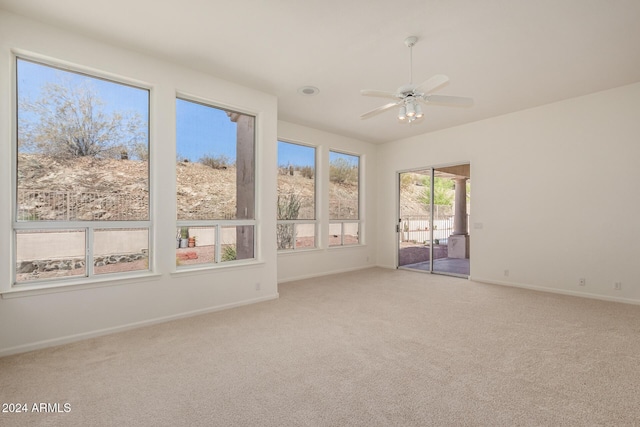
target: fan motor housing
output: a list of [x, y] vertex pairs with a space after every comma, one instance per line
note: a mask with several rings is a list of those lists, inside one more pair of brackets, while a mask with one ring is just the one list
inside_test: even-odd
[[406, 98], [406, 97], [414, 94], [415, 85], [411, 84], [406, 84], [397, 89], [396, 94], [399, 98]]

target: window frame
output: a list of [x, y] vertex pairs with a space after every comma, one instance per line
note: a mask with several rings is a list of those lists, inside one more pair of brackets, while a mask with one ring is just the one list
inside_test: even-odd
[[[329, 148], [328, 177], [328, 185], [330, 191], [331, 185], [331, 177], [330, 173], [331, 163], [331, 153], [350, 156], [357, 157], [358, 161], [357, 168], [358, 166], [358, 198], [357, 202], [358, 210], [358, 214], [356, 219], [332, 219], [329, 212], [329, 229], [327, 232], [328, 241], [327, 245], [329, 249], [339, 248], [359, 246], [364, 244], [363, 239], [362, 226], [363, 222], [362, 205], [362, 179], [363, 173], [362, 169], [363, 159], [363, 155], [338, 149]], [[357, 237], [358, 238], [356, 243], [348, 244], [350, 243], [345, 244], [345, 224], [354, 224], [352, 223], [358, 224]], [[339, 224], [341, 228], [341, 232], [339, 236], [340, 240], [340, 244], [331, 244], [331, 234], [329, 231], [334, 224]], [[329, 191], [329, 196], [328, 205], [331, 206], [331, 195]]]
[[[147, 83], [80, 65], [19, 50], [11, 50], [12, 73], [11, 120], [12, 126], [11, 145], [11, 188], [10, 192], [11, 220], [11, 242], [10, 265], [11, 280], [9, 290], [2, 292], [21, 291], [37, 291], [84, 284], [91, 285], [100, 285], [101, 283], [139, 277], [147, 277], [157, 275], [155, 271], [154, 230], [153, 206], [154, 200], [154, 188], [152, 179], [154, 167], [152, 156], [153, 137], [152, 130], [152, 108], [153, 86]], [[19, 114], [18, 63], [19, 59], [25, 61], [62, 71], [146, 91], [148, 93], [146, 106], [148, 120], [146, 124], [147, 140], [147, 178], [148, 204], [147, 219], [143, 220], [104, 221], [96, 220], [52, 220], [32, 221], [19, 219], [18, 190], [18, 144]], [[75, 276], [64, 276], [44, 279], [17, 281], [17, 250], [18, 246], [17, 237], [19, 231], [28, 231], [31, 230], [56, 231], [54, 230], [84, 231], [85, 235], [84, 253], [85, 271], [83, 275]], [[94, 243], [93, 234], [96, 229], [104, 230], [113, 229], [146, 229], [148, 237], [147, 244], [147, 269], [108, 273], [94, 273]]]
[[[254, 175], [253, 208], [253, 219], [209, 219], [183, 220], [177, 219], [177, 175], [174, 181], [176, 186], [174, 193], [176, 204], [176, 218], [175, 223], [177, 228], [186, 227], [206, 227], [215, 229], [215, 245], [214, 262], [206, 262], [190, 265], [179, 265], [177, 258], [173, 268], [173, 273], [180, 273], [192, 271], [225, 268], [246, 264], [255, 264], [260, 262], [259, 243], [259, 206], [258, 187], [259, 165], [258, 161], [259, 156], [258, 145], [259, 137], [258, 133], [260, 117], [259, 113], [201, 97], [177, 91], [174, 97], [174, 107], [178, 100], [195, 103], [207, 107], [227, 112], [240, 114], [253, 117], [254, 121], [253, 144]], [[222, 261], [222, 251], [217, 248], [221, 248], [221, 231], [223, 227], [240, 227], [243, 226], [253, 226], [253, 257], [238, 260]], [[177, 155], [178, 151], [177, 138], [177, 110], [175, 110], [174, 120], [176, 120], [176, 145], [175, 150]]]
[[[293, 228], [293, 243], [291, 248], [277, 248], [277, 253], [288, 253], [315, 250], [319, 248], [319, 243], [318, 239], [319, 235], [319, 221], [318, 208], [319, 204], [318, 185], [318, 156], [319, 148], [315, 145], [284, 138], [278, 138], [278, 142], [296, 145], [313, 149], [314, 153], [314, 219], [304, 219], [284, 220], [276, 219], [277, 226], [282, 225], [291, 225]], [[298, 249], [296, 243], [296, 229], [298, 225], [313, 225], [314, 235], [313, 234], [314, 242], [313, 247]], [[278, 157], [277, 162], [279, 167], [280, 160]], [[277, 196], [281, 195], [277, 189]]]

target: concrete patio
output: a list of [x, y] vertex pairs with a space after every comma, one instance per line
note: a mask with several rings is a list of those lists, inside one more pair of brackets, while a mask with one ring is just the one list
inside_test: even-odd
[[[452, 258], [448, 256], [447, 245], [434, 245], [433, 251], [434, 257], [434, 261], [433, 272], [466, 276], [470, 275], [470, 262], [469, 258]], [[402, 268], [426, 271], [430, 271], [430, 248], [426, 245], [418, 245], [406, 243], [401, 243], [399, 253], [399, 267]]]
[[[433, 272], [438, 273], [452, 274], [456, 275], [469, 276], [470, 272], [470, 259], [450, 258], [440, 258], [438, 259], [434, 259]], [[401, 268], [413, 269], [425, 271], [429, 271], [430, 267], [430, 261], [424, 261], [422, 262], [414, 263], [401, 266]]]

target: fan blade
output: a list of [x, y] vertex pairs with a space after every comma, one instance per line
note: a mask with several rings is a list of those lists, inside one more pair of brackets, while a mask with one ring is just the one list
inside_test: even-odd
[[394, 93], [377, 90], [361, 90], [361, 95], [366, 96], [380, 97], [387, 98], [396, 99], [398, 98]]
[[397, 102], [387, 104], [370, 111], [361, 115], [360, 118], [363, 119], [367, 119], [378, 114], [391, 108], [395, 106], [399, 105], [403, 102], [402, 100]]
[[445, 75], [439, 74], [440, 75], [435, 75], [419, 85], [414, 89], [414, 93], [422, 93], [427, 95], [445, 86], [449, 82], [449, 78]]
[[440, 95], [428, 95], [424, 97], [426, 104], [433, 104], [438, 105], [447, 106], [468, 107], [473, 105], [475, 101], [471, 98], [465, 97], [452, 96]]

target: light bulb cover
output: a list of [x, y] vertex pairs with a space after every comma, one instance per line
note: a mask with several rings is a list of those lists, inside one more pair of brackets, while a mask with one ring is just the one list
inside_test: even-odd
[[399, 110], [398, 117], [399, 120], [404, 121], [407, 119], [406, 109], [405, 106], [401, 106]]
[[423, 113], [421, 106], [418, 104], [416, 104], [415, 107], [415, 117], [418, 118], [422, 118], [424, 114]]
[[412, 117], [416, 115], [416, 110], [413, 101], [410, 101], [406, 103], [406, 114], [408, 117]]

